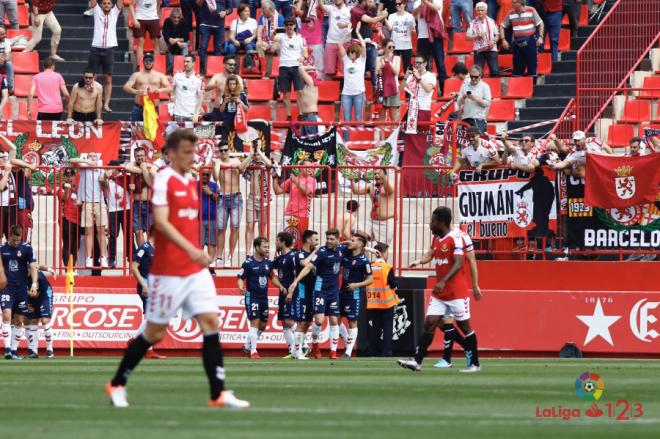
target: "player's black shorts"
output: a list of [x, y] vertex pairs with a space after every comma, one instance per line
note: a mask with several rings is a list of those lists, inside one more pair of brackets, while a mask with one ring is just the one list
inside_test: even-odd
[[278, 320], [293, 319], [294, 317], [293, 308], [293, 304], [286, 304], [286, 294], [280, 292], [278, 303]]
[[245, 296], [245, 305], [247, 316], [250, 321], [258, 319], [264, 322], [268, 322], [269, 306], [268, 301], [268, 297], [257, 296], [252, 293], [248, 291]]
[[293, 308], [294, 320], [297, 322], [311, 322], [313, 319], [313, 288], [300, 282], [294, 294], [293, 301]]
[[89, 68], [98, 74], [103, 74], [112, 75], [113, 71], [114, 55], [114, 48], [102, 48], [92, 47], [90, 52], [89, 61]]
[[28, 297], [27, 290], [23, 291], [15, 291], [5, 290], [0, 293], [0, 306], [2, 310], [11, 309], [13, 314], [28, 315]]

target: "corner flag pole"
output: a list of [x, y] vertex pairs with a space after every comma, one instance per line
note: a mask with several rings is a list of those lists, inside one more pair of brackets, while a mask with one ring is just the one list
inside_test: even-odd
[[74, 326], [73, 319], [73, 294], [75, 282], [74, 278], [73, 267], [73, 255], [69, 255], [69, 258], [67, 268], [65, 286], [65, 292], [67, 295], [67, 299], [69, 303], [69, 327], [70, 349], [70, 356], [73, 357], [74, 355]]

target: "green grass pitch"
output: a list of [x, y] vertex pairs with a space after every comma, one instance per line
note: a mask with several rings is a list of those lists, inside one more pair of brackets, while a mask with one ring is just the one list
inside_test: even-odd
[[[305, 362], [275, 359], [251, 361], [231, 357], [227, 362], [228, 387], [252, 403], [252, 408], [241, 412], [206, 408], [207, 386], [200, 358], [175, 358], [162, 361], [146, 359], [132, 375], [128, 388], [130, 409], [110, 408], [102, 388], [115, 369], [120, 358], [81, 357], [73, 359], [60, 357], [52, 360], [0, 361], [0, 412], [2, 419], [2, 438], [86, 439], [245, 438], [395, 438], [399, 439], [493, 437], [509, 438], [624, 437], [660, 437], [660, 362], [630, 360], [482, 359], [483, 372], [476, 374], [460, 374], [457, 369], [437, 370], [431, 367], [433, 360], [427, 360], [423, 372], [415, 373], [396, 367], [394, 359], [312, 360]], [[644, 416], [636, 420], [619, 421], [605, 417], [594, 419], [583, 416], [590, 404], [575, 397], [574, 386], [576, 378], [587, 369], [600, 374], [605, 384], [604, 396], [598, 403], [602, 408], [621, 399], [643, 402]], [[536, 407], [549, 408], [559, 406], [581, 409], [582, 417], [570, 420], [536, 418]], [[458, 356], [456, 366], [464, 361]]]

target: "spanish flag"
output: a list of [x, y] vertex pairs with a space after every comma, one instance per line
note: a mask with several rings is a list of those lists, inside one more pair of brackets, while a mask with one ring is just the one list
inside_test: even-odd
[[153, 142], [156, 138], [159, 124], [158, 123], [158, 116], [153, 100], [148, 96], [143, 96], [143, 115], [144, 131], [145, 137], [149, 140]]

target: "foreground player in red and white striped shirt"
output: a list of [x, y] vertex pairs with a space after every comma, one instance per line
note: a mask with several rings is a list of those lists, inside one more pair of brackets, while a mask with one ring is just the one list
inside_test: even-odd
[[225, 372], [218, 330], [219, 325], [214, 282], [208, 270], [209, 258], [197, 241], [193, 242], [199, 231], [197, 182], [188, 174], [194, 162], [196, 136], [189, 130], [179, 130], [168, 136], [166, 145], [171, 165], [162, 169], [154, 179], [152, 200], [155, 231], [155, 253], [149, 279], [149, 296], [146, 328], [127, 349], [114, 378], [106, 386], [106, 393], [114, 407], [128, 407], [125, 385], [129, 376], [152, 345], [159, 342], [164, 337], [170, 320], [181, 310], [183, 319], [195, 317], [203, 333], [203, 361], [211, 391], [210, 407], [248, 408], [249, 403], [235, 397], [232, 392], [224, 389]]
[[435, 329], [441, 324], [444, 316], [453, 316], [461, 330], [465, 335], [463, 340], [466, 357], [468, 358], [468, 367], [460, 371], [469, 373], [480, 371], [477, 349], [477, 338], [469, 323], [470, 310], [466, 276], [463, 267], [465, 257], [463, 236], [457, 231], [451, 229], [452, 214], [451, 209], [444, 207], [438, 207], [433, 211], [430, 227], [434, 236], [431, 247], [420, 260], [413, 261], [411, 267], [432, 262], [435, 266], [437, 283], [433, 290], [427, 311], [423, 332], [419, 339], [414, 358], [409, 360], [397, 360], [400, 366], [415, 371], [420, 371], [422, 362], [427, 353], [428, 347], [432, 344]]

